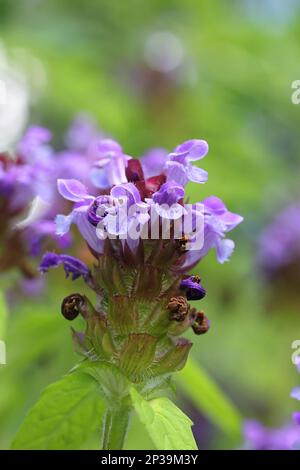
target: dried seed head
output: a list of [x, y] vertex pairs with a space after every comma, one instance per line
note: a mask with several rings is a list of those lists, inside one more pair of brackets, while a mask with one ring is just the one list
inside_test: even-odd
[[188, 249], [187, 246], [189, 242], [190, 241], [188, 236], [187, 235], [183, 235], [183, 236], [175, 240], [177, 249], [180, 253], [185, 253], [187, 250]]
[[203, 312], [197, 312], [196, 316], [192, 325], [191, 324], [193, 330], [196, 335], [200, 335], [205, 333], [209, 330], [210, 326], [210, 322]]
[[182, 296], [177, 296], [179, 297], [172, 297], [169, 302], [167, 306], [167, 307], [170, 312], [170, 319], [178, 322], [182, 322], [186, 317], [188, 313], [189, 309], [189, 305], [187, 302], [186, 298]]
[[61, 311], [63, 316], [68, 320], [74, 320], [84, 309], [84, 307], [86, 303], [86, 297], [80, 294], [76, 293], [70, 295], [65, 298], [64, 299], [61, 306]]

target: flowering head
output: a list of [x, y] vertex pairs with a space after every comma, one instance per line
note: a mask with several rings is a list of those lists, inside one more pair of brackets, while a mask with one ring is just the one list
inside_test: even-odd
[[95, 266], [91, 270], [80, 261], [66, 255], [46, 254], [41, 264], [41, 271], [46, 272], [49, 268], [63, 265], [67, 276], [71, 274], [73, 279], [81, 276], [97, 296], [96, 308], [92, 306], [86, 297], [76, 293], [63, 300], [62, 314], [70, 320], [81, 314], [86, 322], [86, 332], [72, 332], [76, 347], [88, 360], [104, 360], [114, 364], [133, 382], [142, 382], [152, 377], [170, 373], [184, 367], [192, 343], [180, 337], [189, 327], [198, 335], [208, 332], [210, 325], [206, 315], [188, 303], [203, 299], [206, 294], [199, 277], [187, 275], [188, 269], [202, 259], [211, 248], [216, 247], [219, 261], [225, 261], [232, 252], [233, 242], [225, 239], [225, 234], [239, 223], [243, 218], [228, 211], [222, 201], [213, 197], [195, 204], [186, 204], [185, 186], [188, 180], [203, 182], [207, 179], [207, 173], [191, 164], [204, 157], [208, 150], [206, 142], [202, 140], [188, 141], [179, 146], [170, 154], [163, 153], [155, 164], [156, 173], [149, 171], [151, 160], [149, 154], [144, 167], [145, 157], [138, 160], [125, 155], [120, 145], [111, 139], [103, 139], [98, 146], [98, 159], [93, 168], [92, 180], [99, 189], [99, 194], [91, 193], [83, 183], [74, 179], [59, 179], [57, 185], [60, 195], [74, 206], [68, 215], [56, 216], [57, 235], [62, 236], [68, 233], [71, 225], [75, 224], [88, 245], [95, 260]]

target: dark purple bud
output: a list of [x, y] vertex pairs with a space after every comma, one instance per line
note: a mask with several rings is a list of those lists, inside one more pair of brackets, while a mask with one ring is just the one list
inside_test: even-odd
[[61, 312], [64, 317], [68, 320], [73, 320], [83, 311], [85, 311], [85, 306], [87, 301], [86, 297], [81, 295], [81, 294], [76, 293], [70, 295], [65, 298], [64, 299], [61, 306]]
[[197, 311], [196, 316], [191, 326], [195, 334], [198, 335], [204, 334], [209, 330], [210, 326], [210, 322], [203, 312], [198, 312]]
[[86, 282], [90, 277], [90, 271], [85, 263], [76, 258], [72, 256], [62, 254], [60, 255], [50, 252], [45, 254], [40, 265], [40, 271], [43, 273], [47, 272], [51, 268], [55, 268], [62, 264], [64, 268], [67, 277], [71, 276], [73, 281], [81, 276], [82, 276]]
[[187, 300], [199, 300], [205, 297], [206, 293], [206, 291], [202, 286], [200, 282], [201, 281], [199, 277], [197, 276], [192, 276], [182, 280], [180, 284], [180, 289], [184, 290], [186, 294]]

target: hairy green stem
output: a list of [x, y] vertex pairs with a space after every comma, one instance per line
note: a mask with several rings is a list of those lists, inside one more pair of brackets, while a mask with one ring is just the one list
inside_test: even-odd
[[102, 431], [102, 450], [122, 450], [123, 448], [129, 423], [130, 413], [130, 408], [127, 406], [118, 406], [114, 408], [109, 408], [105, 416]]

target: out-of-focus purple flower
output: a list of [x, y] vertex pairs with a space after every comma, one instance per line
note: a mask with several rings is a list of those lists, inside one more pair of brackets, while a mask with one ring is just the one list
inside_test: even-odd
[[[272, 429], [267, 429], [260, 423], [254, 420], [247, 420], [244, 425], [245, 447], [249, 449], [258, 450], [300, 450], [300, 412], [294, 412], [292, 416], [293, 420], [292, 422], [287, 424], [280, 428]], [[300, 400], [300, 387], [296, 387], [292, 391], [290, 395], [293, 398]], [[296, 367], [299, 369], [299, 362]]]
[[36, 297], [40, 295], [45, 287], [44, 279], [43, 278], [39, 276], [40, 277], [28, 278], [23, 278], [20, 282], [20, 287], [23, 295], [30, 297]]
[[44, 240], [49, 239], [47, 238], [54, 240], [59, 248], [63, 250], [67, 248], [71, 245], [72, 239], [71, 235], [68, 233], [62, 236], [58, 236], [56, 233], [56, 226], [54, 220], [44, 219], [43, 218], [31, 224], [24, 230], [24, 237], [27, 241], [29, 248], [29, 252], [31, 256], [35, 257], [40, 255], [41, 253]]
[[253, 420], [249, 420], [244, 423], [245, 449], [256, 450], [294, 450], [299, 449], [300, 443], [300, 427], [297, 425], [292, 423], [277, 429], [268, 429], [258, 422]]
[[294, 203], [289, 206], [279, 213], [269, 225], [265, 228], [260, 237], [258, 253], [259, 262], [266, 274], [271, 274], [281, 267], [287, 265], [295, 260], [300, 260], [300, 203]]
[[73, 281], [81, 276], [87, 281], [90, 276], [90, 271], [85, 263], [75, 257], [63, 254], [59, 255], [59, 254], [49, 252], [44, 255], [42, 261], [40, 265], [40, 271], [43, 273], [47, 272], [51, 268], [55, 268], [62, 264], [64, 268], [67, 277], [71, 276]]
[[88, 153], [92, 145], [100, 140], [105, 136], [101, 133], [98, 129], [94, 121], [88, 116], [83, 114], [78, 114], [80, 115], [76, 116], [67, 132], [65, 137], [65, 141], [67, 148], [73, 151], [83, 153]]
[[291, 393], [291, 397], [295, 399], [300, 400], [300, 387], [295, 387], [292, 391]]
[[194, 139], [193, 140], [189, 140], [178, 146], [173, 152], [168, 155], [168, 159], [166, 166], [167, 179], [175, 181], [181, 185], [184, 186], [190, 181], [198, 183], [203, 183], [207, 181], [208, 175], [206, 171], [191, 164], [191, 162], [197, 161], [205, 157], [208, 151], [208, 145], [206, 141]]
[[127, 182], [125, 170], [127, 165], [127, 160], [131, 158], [123, 153], [122, 148], [117, 142], [111, 139], [102, 139], [98, 145], [98, 157], [91, 174], [92, 182], [97, 188], [104, 189], [110, 188], [112, 186]]
[[294, 422], [300, 426], [300, 412], [294, 412], [293, 415]]
[[53, 154], [53, 150], [49, 144], [52, 137], [51, 132], [47, 129], [42, 127], [36, 126], [31, 126], [24, 135], [20, 142], [18, 146], [18, 151], [23, 158], [29, 163], [37, 163], [38, 161], [42, 162], [42, 161], [47, 159]]
[[200, 279], [196, 276], [191, 276], [184, 279], [182, 280], [180, 284], [180, 289], [184, 290], [185, 291], [187, 300], [200, 300], [205, 297], [206, 293], [206, 291], [203, 287], [200, 282]]

